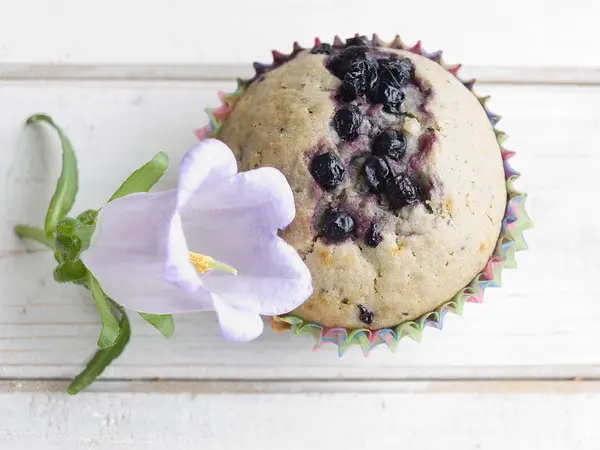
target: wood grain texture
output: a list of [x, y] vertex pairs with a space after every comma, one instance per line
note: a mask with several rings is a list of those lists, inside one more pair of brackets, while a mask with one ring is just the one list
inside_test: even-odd
[[337, 33], [343, 36], [377, 33], [383, 38], [390, 39], [399, 32], [410, 45], [421, 39], [429, 52], [445, 48], [449, 60], [469, 65], [527, 67], [600, 67], [600, 34], [597, 30], [600, 6], [596, 0], [572, 0], [566, 4], [561, 0], [506, 0], [502, 2], [483, 2], [479, 0], [409, 2], [393, 0], [380, 0], [371, 5], [363, 0], [344, 0], [343, 4], [333, 0], [260, 0], [249, 2], [226, 0], [210, 3], [193, 0], [107, 0], [101, 3], [77, 0], [21, 0], [17, 2], [2, 0], [7, 12], [0, 17], [0, 63], [93, 63], [102, 64], [171, 63], [175, 64], [248, 62], [270, 59], [270, 49], [288, 50], [295, 39], [304, 45], [311, 45], [316, 35], [328, 40]]
[[[589, 213], [599, 187], [600, 158], [597, 151], [600, 87], [580, 87], [480, 85], [478, 92], [493, 94], [492, 109], [505, 116], [500, 126], [511, 135], [508, 147], [519, 152], [513, 164], [524, 173], [520, 186], [530, 194], [529, 208], [537, 227], [526, 235], [532, 250], [518, 255], [519, 270], [505, 272], [503, 289], [488, 291], [484, 305], [467, 305], [464, 318], [448, 315], [444, 331], [426, 330], [423, 344], [405, 340], [395, 355], [380, 347], [366, 360], [356, 348], [340, 359], [332, 346], [313, 354], [311, 339], [267, 332], [259, 340], [243, 346], [221, 342], [211, 313], [179, 317], [175, 339], [165, 342], [150, 326], [135, 320], [133, 341], [122, 357], [105, 374], [106, 378], [289, 379], [348, 379], [563, 378], [600, 376], [600, 339], [600, 288], [592, 282], [600, 267], [596, 254], [600, 246], [600, 216]], [[4, 174], [0, 198], [0, 378], [67, 378], [73, 376], [93, 349], [99, 328], [97, 314], [87, 293], [73, 286], [57, 285], [52, 280], [52, 256], [47, 252], [24, 253], [27, 247], [12, 235], [11, 228], [17, 222], [40, 224], [58, 171], [59, 147], [46, 129], [23, 129], [23, 119], [37, 110], [50, 113], [70, 136], [78, 153], [83, 183], [75, 211], [102, 205], [127, 174], [160, 150], [168, 151], [174, 162], [196, 141], [190, 131], [205, 122], [203, 107], [216, 104], [216, 90], [232, 88], [229, 82], [29, 82], [1, 82], [0, 88], [0, 169]], [[173, 166], [161, 184], [162, 188], [174, 185]]]
[[596, 450], [600, 434], [600, 388], [597, 383], [507, 383], [467, 382], [364, 383], [336, 383], [334, 389], [323, 383], [295, 383], [283, 389], [273, 384], [238, 384], [233, 386], [189, 382], [185, 387], [145, 387], [138, 383], [99, 383], [94, 392], [72, 398], [51, 391], [63, 386], [46, 383], [34, 385], [26, 383], [19, 387], [0, 385], [0, 444], [3, 450], [62, 450], [66, 448], [105, 450], [155, 450], [168, 448], [217, 450], [269, 448], [306, 449], [309, 444], [319, 448], [337, 447], [395, 449], [400, 445], [404, 448], [463, 450], [493, 450], [541, 448], [548, 450]]

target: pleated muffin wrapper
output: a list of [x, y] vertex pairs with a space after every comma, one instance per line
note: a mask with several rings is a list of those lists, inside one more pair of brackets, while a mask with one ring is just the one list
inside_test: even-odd
[[[376, 346], [384, 344], [392, 351], [396, 350], [399, 341], [405, 337], [409, 337], [420, 343], [423, 331], [427, 326], [442, 329], [444, 316], [449, 312], [461, 315], [465, 303], [481, 303], [487, 287], [501, 287], [501, 273], [503, 268], [516, 268], [515, 253], [528, 248], [522, 232], [533, 225], [525, 209], [526, 194], [517, 190], [514, 186], [515, 181], [520, 177], [520, 173], [513, 169], [509, 162], [515, 153], [503, 147], [508, 136], [496, 127], [501, 117], [491, 112], [486, 106], [490, 96], [480, 96], [474, 92], [475, 79], [463, 80], [457, 75], [461, 64], [454, 65], [448, 64], [442, 59], [442, 51], [428, 53], [422, 47], [420, 41], [411, 47], [404, 44], [398, 35], [390, 44], [382, 41], [377, 35], [373, 35], [373, 43], [377, 46], [404, 50], [421, 55], [436, 62], [447, 70], [475, 95], [484, 109], [492, 125], [501, 150], [506, 181], [507, 203], [499, 237], [494, 252], [481, 272], [464, 288], [451, 299], [435, 309], [414, 320], [404, 322], [395, 327], [374, 330], [364, 329], [348, 329], [341, 327], [327, 328], [292, 315], [287, 315], [271, 318], [271, 324], [276, 331], [290, 330], [294, 334], [311, 334], [316, 339], [315, 350], [328, 343], [337, 345], [340, 357], [350, 346], [360, 345], [365, 356]], [[229, 93], [219, 93], [221, 104], [218, 108], [206, 108], [210, 123], [196, 132], [197, 138], [217, 137], [221, 126], [244, 93], [247, 87], [259, 76], [295, 57], [297, 53], [305, 49], [294, 43], [292, 53], [286, 55], [273, 50], [273, 63], [269, 65], [254, 63], [256, 75], [249, 79], [238, 79], [236, 91]], [[343, 45], [344, 41], [336, 35], [333, 45]], [[317, 38], [314, 45], [318, 45], [322, 42]]]

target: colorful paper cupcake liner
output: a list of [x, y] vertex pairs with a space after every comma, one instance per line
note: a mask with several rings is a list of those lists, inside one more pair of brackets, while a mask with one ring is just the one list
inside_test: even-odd
[[[442, 51], [428, 53], [422, 47], [420, 41], [411, 47], [406, 46], [397, 35], [391, 43], [383, 42], [377, 35], [373, 35], [373, 43], [377, 46], [405, 50], [421, 55], [438, 63], [453, 75], [478, 98], [492, 125], [501, 149], [506, 181], [507, 197], [507, 205], [498, 241], [493, 254], [481, 272], [463, 289], [450, 300], [433, 311], [427, 313], [415, 320], [405, 322], [395, 327], [376, 330], [362, 329], [329, 328], [289, 315], [273, 318], [275, 328], [291, 329], [294, 334], [312, 334], [316, 340], [315, 349], [319, 349], [325, 344], [329, 343], [337, 345], [340, 357], [350, 346], [360, 345], [365, 356], [376, 346], [384, 344], [392, 351], [396, 350], [399, 340], [408, 336], [419, 343], [423, 332], [427, 325], [442, 330], [444, 316], [449, 312], [461, 315], [465, 303], [481, 303], [487, 287], [501, 287], [501, 269], [516, 267], [515, 252], [528, 249], [522, 232], [533, 226], [525, 208], [526, 194], [518, 191], [514, 186], [515, 181], [520, 177], [520, 173], [513, 169], [508, 161], [516, 154], [502, 147], [508, 136], [496, 127], [501, 117], [490, 111], [486, 106], [490, 96], [479, 96], [474, 91], [475, 79], [463, 80], [457, 75], [461, 64], [454, 65], [448, 64], [442, 59]], [[238, 79], [236, 92], [219, 94], [222, 106], [206, 109], [209, 119], [209, 124], [195, 132], [199, 139], [216, 136], [222, 124], [245, 91], [248, 86], [255, 78], [293, 58], [298, 52], [304, 49], [294, 42], [293, 52], [288, 55], [273, 51], [273, 63], [269, 65], [254, 63], [256, 74], [252, 79]], [[343, 45], [343, 41], [336, 35], [333, 45]], [[322, 42], [317, 38], [314, 45], [318, 45]]]

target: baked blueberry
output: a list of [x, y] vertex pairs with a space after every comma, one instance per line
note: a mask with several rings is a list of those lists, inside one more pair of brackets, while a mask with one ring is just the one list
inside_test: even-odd
[[363, 168], [365, 180], [371, 192], [376, 193], [381, 191], [385, 182], [391, 175], [390, 169], [385, 159], [378, 156], [371, 155], [366, 160]]
[[333, 210], [329, 210], [325, 215], [323, 223], [323, 236], [331, 241], [338, 242], [345, 239], [354, 233], [355, 227], [355, 223], [352, 217], [346, 211]]
[[317, 46], [316, 46], [312, 49], [310, 53], [315, 54], [323, 54], [330, 55], [333, 53], [333, 49], [331, 45], [327, 43], [323, 43]]
[[407, 143], [406, 142], [406, 138], [401, 134], [394, 130], [386, 130], [379, 134], [375, 139], [373, 143], [373, 150], [376, 155], [384, 157], [388, 157], [394, 160], [399, 161], [405, 155]]
[[368, 325], [372, 324], [372, 323], [374, 319], [374, 313], [363, 305], [357, 305], [357, 306], [359, 310], [359, 319], [364, 323]]
[[401, 111], [401, 105], [404, 99], [404, 94], [399, 88], [392, 84], [386, 81], [380, 81], [379, 86], [377, 100], [378, 103], [382, 103], [384, 111], [394, 114], [399, 114]]
[[359, 36], [351, 38], [350, 38], [346, 40], [345, 46], [347, 47], [354, 46], [369, 46], [370, 44], [370, 40], [365, 36]]
[[352, 46], [343, 50], [341, 54], [331, 59], [328, 65], [328, 69], [338, 78], [343, 79], [351, 64], [359, 60], [370, 59], [367, 54], [368, 48], [363, 46]]
[[333, 121], [334, 127], [341, 138], [346, 141], [350, 141], [355, 140], [358, 136], [358, 131], [362, 121], [362, 116], [358, 107], [351, 105], [338, 110], [335, 114]]
[[381, 234], [379, 229], [379, 225], [374, 221], [369, 227], [366, 232], [364, 237], [364, 241], [367, 246], [373, 247], [377, 247], [382, 240], [383, 240], [383, 236]]
[[392, 56], [389, 60], [381, 61], [379, 63], [379, 77], [386, 82], [399, 88], [405, 86], [412, 78], [414, 71], [412, 64], [408, 59]]
[[370, 99], [376, 91], [378, 79], [377, 64], [374, 60], [366, 59], [360, 59], [350, 64], [344, 76], [340, 92], [341, 98], [345, 101], [351, 101], [362, 95], [367, 95]]
[[418, 198], [417, 190], [411, 179], [407, 176], [401, 173], [401, 174], [387, 180], [385, 185], [385, 189], [390, 205], [393, 209], [398, 209], [417, 202]]
[[338, 158], [338, 157], [331, 153], [324, 153], [314, 157], [310, 165], [310, 171], [316, 182], [326, 190], [333, 190], [342, 182], [345, 170]]

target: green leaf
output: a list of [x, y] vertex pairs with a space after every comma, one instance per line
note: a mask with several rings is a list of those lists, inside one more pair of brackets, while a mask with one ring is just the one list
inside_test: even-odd
[[52, 198], [46, 215], [44, 228], [47, 236], [51, 237], [56, 223], [65, 217], [71, 209], [74, 203], [78, 188], [78, 177], [76, 157], [71, 144], [68, 138], [49, 116], [41, 114], [31, 116], [27, 119], [26, 124], [33, 124], [39, 122], [45, 122], [51, 126], [57, 131], [61, 141], [62, 149], [62, 168], [60, 176], [58, 180], [55, 192]]
[[92, 384], [112, 362], [121, 355], [124, 349], [128, 343], [131, 335], [131, 330], [129, 321], [125, 312], [121, 309], [120, 332], [118, 338], [112, 347], [104, 349], [99, 349], [87, 364], [85, 369], [78, 375], [73, 380], [66, 390], [70, 395], [74, 395], [80, 392]]
[[166, 339], [170, 339], [174, 333], [174, 321], [172, 315], [159, 315], [143, 313], [138, 313], [143, 319], [157, 329]]
[[55, 227], [54, 233], [54, 245], [59, 261], [77, 261], [82, 250], [82, 242], [76, 232], [76, 228], [81, 225], [78, 220], [70, 217], [66, 217], [58, 222]]
[[98, 347], [105, 349], [114, 345], [118, 339], [120, 332], [120, 327], [110, 308], [109, 300], [92, 274], [89, 271], [88, 286], [93, 297], [100, 314], [102, 322], [102, 327], [98, 342]]
[[159, 181], [168, 167], [168, 156], [163, 152], [159, 152], [154, 158], [131, 174], [128, 178], [113, 195], [110, 199], [109, 202], [130, 194], [138, 192], [146, 192]]
[[14, 230], [18, 237], [22, 239], [28, 239], [33, 240], [51, 249], [54, 249], [54, 244], [53, 239], [46, 236], [45, 231], [40, 228], [27, 225], [16, 225]]
[[66, 283], [70, 282], [78, 284], [83, 284], [87, 282], [88, 272], [82, 261], [78, 259], [74, 261], [61, 261], [53, 271], [54, 280], [59, 283]]
[[98, 210], [90, 209], [83, 212], [77, 216], [77, 220], [82, 224], [84, 225], [95, 226], [98, 214]]
[[87, 215], [82, 218], [87, 222], [93, 224], [84, 224], [79, 219], [81, 215], [76, 219], [67, 217], [58, 222], [55, 228], [54, 234], [55, 238], [54, 245], [59, 261], [75, 261], [79, 259], [80, 253], [88, 248], [95, 230], [95, 218], [92, 218]]
[[[79, 215], [77, 219], [67, 217], [59, 221], [56, 225], [54, 233], [54, 240], [55, 258], [58, 264], [54, 271], [54, 278], [56, 282], [63, 283], [72, 282], [78, 284], [87, 285], [88, 279], [88, 272], [80, 258], [81, 252], [88, 248], [95, 230], [95, 211], [91, 210]], [[84, 220], [83, 224], [80, 220]]]

